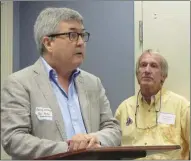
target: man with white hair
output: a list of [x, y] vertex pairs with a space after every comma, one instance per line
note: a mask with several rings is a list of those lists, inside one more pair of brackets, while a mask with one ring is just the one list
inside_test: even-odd
[[129, 146], [169, 145], [180, 145], [182, 149], [174, 151], [161, 153], [150, 155], [145, 158], [140, 158], [143, 159], [189, 159], [190, 139], [190, 103], [183, 97], [168, 90], [163, 87], [163, 84], [168, 75], [168, 64], [164, 57], [154, 51], [150, 49], [143, 52], [143, 53], [139, 58], [136, 65], [136, 74], [138, 82], [140, 86], [139, 92], [133, 96], [123, 101], [119, 106], [116, 112], [115, 117], [119, 120], [122, 131], [122, 145]]
[[77, 11], [67, 8], [46, 8], [38, 16], [34, 26], [34, 35], [38, 50], [41, 55], [35, 64], [15, 73], [11, 74], [5, 82], [2, 90], [1, 99], [1, 123], [2, 145], [7, 153], [15, 159], [32, 159], [51, 155], [68, 151], [72, 151], [87, 148], [94, 148], [102, 146], [116, 146], [120, 145], [121, 139], [121, 131], [117, 120], [112, 115], [109, 102], [105, 94], [105, 91], [99, 78], [78, 68], [84, 60], [86, 43], [89, 39], [90, 34], [85, 29], [83, 25], [83, 18]]

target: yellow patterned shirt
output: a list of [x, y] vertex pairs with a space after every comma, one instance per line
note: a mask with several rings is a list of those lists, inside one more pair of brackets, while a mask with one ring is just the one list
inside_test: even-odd
[[[155, 95], [151, 100], [150, 105], [146, 103], [141, 94], [141, 92], [137, 98], [137, 95], [131, 97], [122, 102], [119, 106], [114, 116], [119, 120], [122, 131], [122, 146], [137, 146], [160, 145], [180, 145], [182, 150], [177, 150], [165, 152], [149, 155], [143, 159], [189, 159], [190, 141], [190, 103], [183, 97], [174, 93], [163, 88], [160, 92]], [[171, 119], [169, 120], [161, 119], [160, 115], [163, 116], [168, 116], [170, 113]], [[138, 104], [137, 112], [136, 117], [136, 124], [135, 121], [136, 106]], [[156, 121], [156, 114], [158, 119]], [[147, 129], [148, 126], [151, 129]], [[160, 99], [160, 94], [161, 96], [161, 102]], [[160, 116], [160, 121], [158, 120]]]

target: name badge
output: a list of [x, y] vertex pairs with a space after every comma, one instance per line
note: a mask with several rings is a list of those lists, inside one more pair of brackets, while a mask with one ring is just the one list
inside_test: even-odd
[[158, 123], [167, 124], [175, 124], [175, 120], [176, 116], [173, 114], [161, 112], [159, 114]]
[[49, 108], [40, 107], [36, 107], [35, 113], [38, 119], [41, 120], [52, 120], [53, 114], [52, 115], [52, 110]]

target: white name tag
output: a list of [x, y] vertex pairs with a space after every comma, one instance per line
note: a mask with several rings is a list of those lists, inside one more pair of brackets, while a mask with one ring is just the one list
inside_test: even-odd
[[167, 124], [175, 124], [175, 120], [176, 116], [173, 114], [160, 112], [159, 114], [158, 123]]
[[49, 108], [40, 107], [36, 107], [35, 113], [38, 119], [41, 120], [52, 120], [53, 115], [52, 114], [52, 110]]

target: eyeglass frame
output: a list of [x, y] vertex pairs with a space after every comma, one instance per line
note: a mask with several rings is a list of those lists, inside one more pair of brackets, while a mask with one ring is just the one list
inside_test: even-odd
[[157, 123], [158, 117], [158, 112], [160, 112], [161, 108], [161, 89], [160, 92], [160, 107], [158, 111], [157, 111], [155, 107], [156, 118], [156, 122], [155, 125], [154, 125], [150, 127], [145, 128], [141, 128], [136, 125], [138, 125], [137, 122], [137, 113], [139, 106], [138, 102], [138, 98], [140, 93], [140, 89], [137, 95], [136, 107], [135, 116], [135, 125], [137, 129], [145, 130], [150, 129], [151, 129], [158, 126], [158, 121]]
[[[48, 37], [55, 37], [59, 36], [66, 35], [68, 36], [70, 41], [78, 41], [80, 35], [81, 37], [84, 42], [88, 42], [89, 41], [90, 33], [88, 32], [81, 33], [75, 32], [66, 32], [64, 33], [57, 33], [48, 35]], [[72, 40], [70, 35], [73, 34], [74, 34], [74, 33], [78, 35], [76, 40]], [[87, 36], [88, 36], [86, 41], [82, 38], [86, 36], [83, 35], [87, 34]]]

